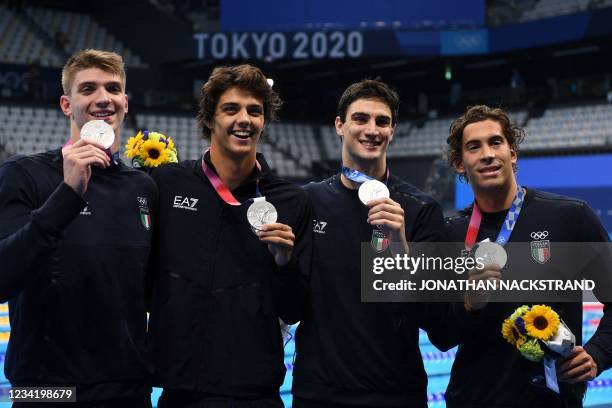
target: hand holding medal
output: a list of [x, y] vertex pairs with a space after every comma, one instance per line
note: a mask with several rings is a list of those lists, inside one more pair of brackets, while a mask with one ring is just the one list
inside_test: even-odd
[[277, 265], [280, 266], [286, 265], [291, 259], [295, 238], [292, 229], [289, 225], [278, 223], [264, 224], [255, 232], [260, 241], [268, 244], [268, 248], [274, 258]]
[[[369, 208], [367, 222], [374, 227], [371, 243], [375, 251], [382, 252], [391, 244], [392, 252], [396, 253], [403, 252], [408, 252], [408, 246], [405, 234], [404, 217], [404, 212], [400, 204], [391, 199], [389, 190], [386, 184], [382, 182], [353, 169], [343, 166], [341, 170], [343, 175], [348, 179], [356, 183], [360, 183], [358, 194], [360, 201]], [[387, 169], [386, 176], [386, 181], [390, 177]]]
[[64, 182], [72, 188], [75, 192], [81, 196], [85, 194], [91, 175], [91, 165], [105, 168], [110, 165], [111, 157], [108, 150], [114, 141], [115, 137], [113, 128], [104, 121], [96, 120], [85, 123], [81, 130], [81, 139], [75, 143], [69, 142], [62, 148]]
[[[252, 231], [258, 237], [260, 241], [268, 244], [268, 248], [274, 258], [277, 265], [282, 266], [286, 264], [290, 261], [294, 245], [295, 237], [290, 226], [276, 222], [278, 218], [278, 212], [272, 203], [268, 202], [259, 189], [259, 180], [256, 181], [256, 197], [252, 201], [247, 210], [246, 217]], [[221, 199], [227, 204], [234, 206], [240, 206], [243, 204], [238, 201], [216, 173], [206, 163], [205, 158], [210, 149], [208, 149], [201, 160], [202, 170]], [[257, 168], [261, 170], [260, 164], [256, 161]]]
[[[474, 311], [479, 310], [488, 304], [491, 296], [490, 292], [486, 291], [469, 290], [465, 292], [464, 302], [466, 310]], [[482, 268], [477, 268], [471, 269], [468, 273], [468, 280], [476, 281], [481, 280], [499, 281], [503, 277], [499, 267], [495, 265], [489, 265]]]
[[404, 211], [400, 204], [388, 197], [383, 197], [368, 202], [369, 209], [367, 222], [379, 230], [384, 232], [390, 238], [391, 244], [396, 243], [400, 244], [399, 248], [392, 244], [393, 253], [404, 252], [408, 252], [408, 246], [405, 232]]
[[[471, 269], [468, 273], [468, 279], [473, 281], [484, 280], [497, 281], [501, 280], [502, 276], [501, 270], [505, 265], [507, 261], [507, 255], [505, 249], [499, 244], [486, 239], [476, 245], [476, 249], [474, 253], [474, 258], [483, 267]], [[466, 306], [469, 310], [478, 310], [486, 306], [490, 299], [490, 293], [487, 291], [474, 291], [466, 291], [464, 302]]]

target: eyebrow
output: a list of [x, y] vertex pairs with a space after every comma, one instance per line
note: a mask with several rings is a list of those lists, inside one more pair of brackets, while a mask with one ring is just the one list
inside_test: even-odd
[[[219, 106], [219, 108], [223, 109], [226, 108], [235, 108], [240, 107], [240, 104], [235, 102], [226, 102]], [[253, 103], [255, 104], [251, 104], [247, 105], [247, 108], [254, 108], [263, 109], [263, 107], [261, 104]]]
[[[485, 138], [485, 142], [492, 139], [497, 138], [505, 139], [504, 138], [504, 136], [499, 134], [494, 134], [490, 135]], [[479, 138], [477, 139], [472, 139], [465, 142], [465, 145], [467, 145], [471, 143], [481, 143], [481, 139]]]
[[[94, 81], [87, 81], [78, 85], [78, 87], [79, 89], [85, 86], [96, 86], [99, 84]], [[103, 86], [118, 86], [122, 88], [122, 86], [121, 82], [117, 81], [113, 81], [105, 83], [104, 82]]]
[[[361, 116], [371, 117], [372, 115], [368, 113], [364, 112], [356, 111], [358, 112], [353, 112], [350, 117]], [[378, 119], [382, 119], [391, 120], [391, 117], [387, 115], [383, 114], [382, 114], [375, 117], [378, 121]]]

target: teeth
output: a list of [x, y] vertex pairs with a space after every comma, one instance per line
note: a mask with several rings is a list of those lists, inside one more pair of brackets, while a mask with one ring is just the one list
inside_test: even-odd
[[248, 132], [233, 132], [234, 135], [242, 137], [246, 137], [250, 135], [250, 133]]
[[93, 113], [92, 116], [97, 117], [104, 117], [109, 116], [113, 113], [108, 112], [110, 113]]

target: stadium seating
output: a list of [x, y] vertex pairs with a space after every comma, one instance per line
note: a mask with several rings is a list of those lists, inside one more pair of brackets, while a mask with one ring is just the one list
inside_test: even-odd
[[103, 27], [93, 19], [91, 15], [58, 10], [27, 7], [26, 12], [52, 39], [58, 33], [62, 33], [68, 41], [65, 45], [65, 50], [70, 54], [85, 48], [89, 48], [102, 49], [116, 52], [123, 56], [125, 63], [127, 67], [146, 67], [139, 57], [126, 47]]
[[586, 147], [602, 147], [612, 143], [612, 105], [590, 105], [552, 109], [548, 109], [542, 117], [530, 119], [526, 127], [527, 136], [524, 146], [524, 150], [560, 149]]
[[[526, 111], [510, 112], [511, 120], [525, 126], [527, 137], [521, 147], [522, 151], [540, 151], [566, 149], [601, 148], [612, 146], [612, 104], [589, 105], [549, 108], [542, 117], [528, 118]], [[323, 160], [337, 160], [340, 156], [340, 140], [332, 126], [318, 126], [302, 124], [272, 123], [267, 126], [259, 148], [270, 164], [281, 176], [304, 180], [310, 178], [313, 163]], [[58, 108], [0, 105], [0, 125], [8, 150], [24, 154], [50, 149], [65, 143], [69, 130], [68, 121]], [[445, 152], [449, 126], [454, 116], [428, 119], [421, 127], [409, 122], [398, 124], [389, 154], [390, 158], [440, 156]], [[139, 128], [160, 132], [172, 137], [175, 141], [180, 159], [196, 159], [209, 144], [201, 138], [193, 116], [152, 113], [138, 113], [135, 118]], [[135, 130], [128, 127], [122, 130], [124, 144], [128, 137], [135, 134]]]
[[42, 39], [38, 38], [18, 16], [3, 5], [0, 5], [0, 62], [15, 64], [28, 64], [35, 60], [40, 61], [41, 66], [60, 66], [64, 58], [56, 51], [45, 45]]
[[[59, 108], [36, 107], [26, 106], [14, 106], [0, 105], [0, 123], [6, 142], [6, 150], [21, 154], [29, 154], [54, 149], [64, 144], [69, 137], [70, 131], [69, 122]], [[125, 126], [122, 131], [123, 138], [135, 132]]]
[[588, 7], [591, 0], [541, 0], [536, 3], [533, 9], [523, 15], [522, 21], [529, 21], [552, 17], [562, 15], [585, 11]]
[[492, 0], [488, 6], [488, 24], [495, 25], [517, 23], [525, 22], [571, 14], [599, 8], [612, 7], [612, 0]]
[[[56, 148], [66, 142], [69, 135], [69, 122], [59, 108], [0, 105], [0, 133], [6, 145], [6, 150], [21, 154], [29, 154]], [[293, 125], [271, 124], [267, 128], [258, 150], [263, 153], [271, 167], [281, 176], [299, 179], [309, 178], [311, 162], [320, 160], [320, 154], [314, 139], [314, 127], [305, 125]], [[136, 115], [136, 120], [140, 129], [160, 132], [174, 138], [180, 159], [194, 159], [200, 156], [204, 148], [208, 147], [208, 142], [200, 137], [201, 132], [196, 126], [194, 116], [180, 115], [164, 115], [156, 113], [145, 113]], [[135, 130], [128, 126], [126, 120], [122, 133], [122, 145], [131, 136], [136, 134]], [[129, 159], [123, 156], [123, 160], [129, 163]]]
[[[64, 11], [25, 7], [26, 18], [0, 4], [0, 62], [15, 64], [29, 64], [36, 60], [40, 62], [40, 66], [61, 67], [66, 58], [59, 49], [49, 45], [49, 39], [53, 39], [59, 32], [67, 40], [64, 51], [72, 53], [85, 48], [94, 48], [115, 51], [123, 56], [125, 63], [127, 67], [146, 67], [139, 57], [126, 47], [89, 15]], [[47, 43], [36, 31], [41, 30], [46, 33]], [[28, 19], [36, 24], [36, 29], [32, 29], [28, 24]]]
[[268, 126], [265, 136], [266, 140], [271, 144], [291, 158], [292, 160], [285, 161], [285, 165], [292, 169], [297, 176], [306, 177], [309, 175], [306, 169], [310, 169], [313, 162], [320, 161], [321, 157], [320, 149], [315, 137], [315, 130], [313, 126], [301, 124], [272, 124]]

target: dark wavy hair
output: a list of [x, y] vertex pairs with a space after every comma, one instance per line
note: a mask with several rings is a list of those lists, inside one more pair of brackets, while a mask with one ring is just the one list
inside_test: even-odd
[[264, 107], [264, 118], [265, 122], [270, 122], [276, 120], [278, 112], [282, 103], [281, 99], [268, 83], [266, 77], [259, 68], [248, 64], [233, 66], [226, 66], [216, 67], [212, 72], [208, 80], [202, 87], [202, 95], [199, 102], [199, 109], [197, 117], [197, 124], [202, 130], [203, 138], [210, 139], [211, 135], [210, 130], [207, 125], [212, 123], [214, 115], [219, 99], [224, 92], [233, 87], [239, 88], [250, 93], [257, 98], [262, 100]]
[[400, 100], [398, 94], [388, 85], [379, 78], [367, 79], [350, 85], [343, 93], [338, 103], [337, 112], [342, 122], [346, 122], [346, 114], [349, 107], [353, 102], [359, 99], [374, 99], [379, 100], [386, 104], [390, 108], [392, 115], [392, 125], [395, 126], [398, 119]]
[[[450, 126], [447, 141], [447, 162], [454, 168], [461, 164], [462, 158], [463, 133], [466, 126], [470, 124], [488, 120], [493, 120], [500, 124], [502, 133], [510, 147], [518, 156], [519, 146], [522, 142], [525, 136], [525, 131], [519, 126], [511, 121], [505, 111], [500, 108], [492, 108], [486, 105], [475, 105], [467, 108], [464, 114], [453, 121]], [[459, 173], [460, 179], [465, 180], [465, 175]], [[515, 166], [514, 170], [516, 173], [517, 169]]]

